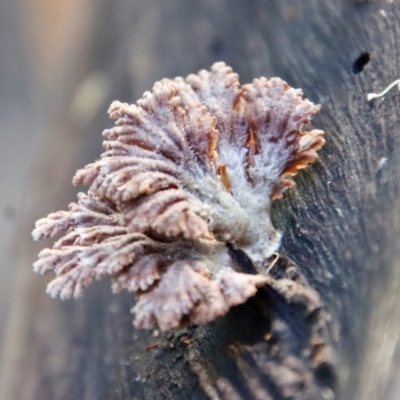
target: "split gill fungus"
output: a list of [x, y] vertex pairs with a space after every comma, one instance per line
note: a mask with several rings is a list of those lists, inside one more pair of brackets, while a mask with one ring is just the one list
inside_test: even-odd
[[[280, 246], [280, 233], [273, 228], [269, 214], [271, 201], [282, 196], [284, 191], [294, 185], [290, 177], [318, 158], [317, 151], [324, 143], [323, 130], [305, 130], [311, 118], [321, 107], [303, 98], [302, 90], [292, 88], [280, 78], [260, 78], [241, 86], [236, 73], [222, 62], [217, 62], [209, 71], [203, 70], [186, 78], [164, 79], [155, 83], [151, 92], [146, 92], [135, 105], [113, 101], [109, 110], [110, 117], [116, 121], [115, 126], [103, 132], [105, 151], [98, 160], [77, 172], [73, 184], [89, 186], [88, 193], [79, 193], [77, 203], [70, 203], [68, 211], [55, 212], [37, 221], [33, 234], [33, 239], [60, 236], [53, 247], [44, 249], [34, 264], [34, 270], [39, 273], [54, 272], [56, 276], [48, 285], [47, 294], [64, 299], [80, 297], [93, 280], [111, 276], [113, 292], [125, 289], [135, 294], [134, 323], [136, 327], [151, 328], [155, 323], [163, 330], [173, 329], [185, 322], [206, 323], [226, 313], [231, 307], [244, 302], [272, 279], [266, 272], [266, 261]], [[237, 272], [226, 243], [232, 244], [250, 257], [259, 273], [253, 275]]]

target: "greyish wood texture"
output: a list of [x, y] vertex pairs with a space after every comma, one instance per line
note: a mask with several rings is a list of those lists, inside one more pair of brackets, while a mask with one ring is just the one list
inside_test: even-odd
[[[13, 261], [0, 270], [8, 288], [0, 293], [1, 306], [0, 399], [38, 400], [175, 399], [334, 399], [357, 400], [397, 399], [400, 395], [398, 376], [400, 364], [400, 267], [399, 248], [400, 219], [399, 92], [396, 87], [382, 99], [367, 103], [366, 93], [378, 92], [400, 76], [400, 5], [398, 1], [303, 0], [157, 1], [153, 0], [71, 1], [66, 9], [62, 2], [28, 2], [36, 12], [33, 23], [29, 7], [21, 9], [23, 20], [42, 35], [26, 38], [36, 59], [31, 74], [36, 74], [35, 117], [39, 122], [30, 167], [9, 160], [10, 175], [0, 175], [2, 186], [15, 175], [26, 191], [14, 226]], [[320, 153], [321, 160], [295, 178], [297, 186], [273, 204], [274, 224], [283, 232], [282, 260], [272, 273], [284, 275], [287, 256], [298, 266], [291, 278], [300, 274], [319, 295], [325, 308], [308, 312], [306, 305], [290, 304], [272, 288], [263, 289], [252, 300], [209, 325], [164, 333], [133, 330], [129, 310], [134, 300], [127, 294], [111, 295], [107, 283], [94, 285], [81, 301], [61, 303], [45, 296], [43, 279], [31, 273], [31, 265], [43, 244], [32, 244], [28, 234], [37, 218], [67, 205], [75, 196], [69, 183], [74, 170], [97, 157], [101, 150], [101, 130], [111, 125], [106, 116], [107, 104], [113, 99], [133, 102], [158, 79], [196, 72], [218, 60], [223, 60], [238, 72], [242, 83], [259, 76], [280, 76], [293, 86], [302, 88], [309, 99], [323, 106], [312, 124], [326, 131], [326, 144]], [[359, 74], [352, 74], [353, 61], [365, 50], [371, 53], [371, 60]], [[231, 250], [242, 268], [251, 267], [243, 254]], [[42, 50], [49, 42], [54, 44], [51, 51]], [[2, 233], [10, 241], [13, 231]]]

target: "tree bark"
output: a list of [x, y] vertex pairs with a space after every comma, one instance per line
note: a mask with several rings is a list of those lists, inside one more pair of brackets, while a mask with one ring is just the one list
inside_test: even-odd
[[[400, 95], [396, 86], [382, 98], [367, 102], [367, 92], [379, 92], [400, 76], [400, 4], [396, 1], [304, 0], [191, 1], [121, 0], [111, 2], [104, 1], [91, 5], [96, 21], [79, 59], [86, 63], [77, 73], [82, 81], [95, 70], [105, 79], [104, 96], [98, 110], [81, 124], [76, 114], [64, 113], [71, 106], [72, 90], [64, 83], [65, 99], [56, 113], [56, 122], [46, 129], [34, 158], [32, 179], [15, 240], [13, 289], [8, 291], [9, 308], [0, 349], [0, 399], [97, 399], [346, 399], [397, 399], [400, 395], [397, 376], [400, 363], [400, 238], [400, 162], [399, 149]], [[310, 100], [323, 106], [312, 125], [326, 131], [326, 144], [320, 152], [320, 161], [295, 176], [296, 187], [286, 192], [283, 199], [274, 202], [272, 213], [275, 226], [284, 233], [280, 261], [272, 271], [278, 282], [285, 276], [296, 284], [286, 293], [279, 285], [262, 289], [255, 297], [209, 325], [188, 327], [167, 333], [134, 330], [129, 310], [134, 301], [129, 294], [111, 295], [107, 283], [93, 286], [81, 301], [61, 303], [45, 297], [43, 281], [28, 270], [40, 246], [29, 245], [27, 234], [35, 219], [59, 208], [59, 204], [75, 200], [68, 186], [73, 171], [100, 155], [101, 132], [107, 125], [106, 106], [112, 99], [133, 102], [158, 79], [190, 74], [221, 60], [232, 66], [244, 84], [259, 76], [279, 76], [295, 87], [301, 88]], [[251, 262], [232, 246], [231, 252], [240, 267], [251, 272]], [[365, 51], [372, 55], [362, 71], [353, 62]], [[56, 165], [50, 187], [43, 174]], [[62, 165], [56, 161], [62, 152]], [[57, 136], [54, 131], [62, 123]]]

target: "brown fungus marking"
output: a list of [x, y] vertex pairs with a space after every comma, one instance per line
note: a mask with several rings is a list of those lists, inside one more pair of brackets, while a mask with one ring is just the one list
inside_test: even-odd
[[219, 164], [217, 168], [218, 174], [220, 175], [221, 179], [222, 182], [224, 186], [229, 193], [232, 193], [231, 184], [228, 173], [226, 164], [225, 163], [223, 164]]

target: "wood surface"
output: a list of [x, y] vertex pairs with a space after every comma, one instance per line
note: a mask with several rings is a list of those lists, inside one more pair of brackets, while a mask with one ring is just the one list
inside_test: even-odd
[[[400, 397], [400, 301], [400, 178], [400, 94], [397, 86], [382, 99], [366, 102], [367, 92], [379, 92], [400, 76], [400, 5], [399, 1], [290, 0], [158, 0], [90, 0], [65, 2], [48, 0], [17, 2], [2, 0], [0, 35], [0, 66], [5, 75], [0, 115], [4, 123], [0, 181], [2, 214], [0, 284], [0, 400], [207, 399], [381, 399], [394, 400]], [[279, 76], [293, 86], [302, 88], [309, 99], [323, 106], [312, 125], [325, 130], [327, 143], [320, 152], [320, 160], [295, 178], [297, 185], [272, 205], [273, 222], [283, 233], [280, 263], [274, 273], [280, 274], [293, 262], [297, 272], [319, 296], [324, 309], [315, 313], [305, 312], [306, 307], [291, 303], [272, 289], [261, 290], [253, 299], [213, 323], [199, 327], [192, 326], [168, 333], [134, 330], [129, 311], [134, 302], [129, 294], [112, 295], [107, 281], [93, 285], [80, 301], [63, 302], [50, 299], [45, 293], [45, 278], [33, 274], [30, 266], [45, 243], [31, 243], [30, 232], [36, 219], [63, 207], [75, 199], [76, 190], [70, 184], [74, 171], [100, 155], [103, 129], [112, 125], [105, 112], [112, 99], [133, 102], [158, 79], [195, 72], [221, 59], [233, 67], [244, 84], [259, 76]], [[307, 352], [315, 328], [323, 339], [324, 359], [314, 363], [316, 355]], [[372, 58], [358, 74], [353, 73], [353, 62], [364, 52], [369, 52]], [[244, 269], [248, 260], [233, 249], [233, 255]]]

